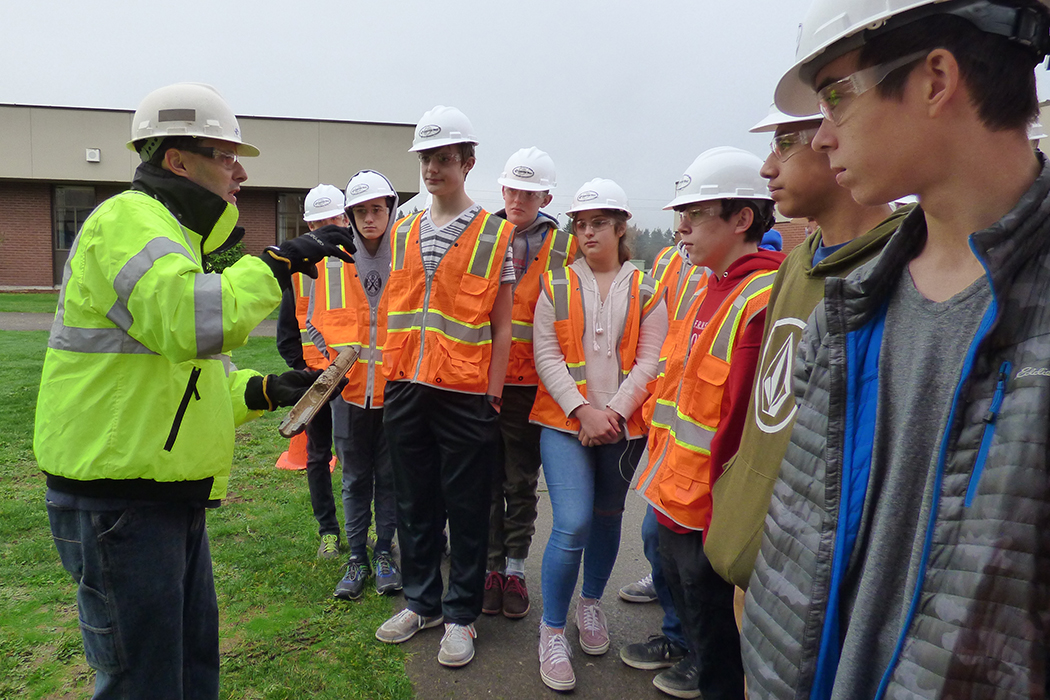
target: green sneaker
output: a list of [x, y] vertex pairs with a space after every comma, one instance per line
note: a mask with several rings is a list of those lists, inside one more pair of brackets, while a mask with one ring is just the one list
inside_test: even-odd
[[326, 534], [321, 536], [321, 544], [317, 552], [317, 557], [321, 559], [335, 559], [339, 558], [339, 538], [337, 534]]

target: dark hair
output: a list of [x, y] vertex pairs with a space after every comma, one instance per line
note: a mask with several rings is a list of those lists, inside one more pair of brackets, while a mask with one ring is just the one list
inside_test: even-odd
[[[1003, 37], [984, 32], [971, 23], [959, 17], [937, 14], [912, 22], [900, 28], [872, 38], [859, 50], [858, 67], [863, 68], [893, 60], [911, 53], [942, 48], [952, 53], [958, 63], [961, 77], [983, 124], [993, 131], [1025, 128], [1038, 117], [1039, 107], [1034, 70], [1037, 61], [1033, 52]], [[885, 98], [901, 99], [908, 78], [916, 64], [911, 64], [889, 74], [876, 88], [877, 94]]]
[[465, 162], [470, 158], [475, 157], [475, 144], [467, 142], [460, 142], [462, 143], [455, 144], [460, 154], [462, 161]]
[[[196, 137], [188, 136], [170, 136], [163, 137], [159, 144], [146, 161], [151, 164], [160, 168], [164, 160], [167, 150], [172, 149], [183, 149], [192, 148], [197, 145], [197, 141]], [[144, 147], [149, 143], [151, 139], [146, 139], [135, 142], [134, 146], [137, 152], [142, 153]]]
[[725, 222], [744, 209], [749, 207], [753, 213], [753, 221], [744, 235], [744, 242], [760, 243], [764, 234], [773, 226], [775, 220], [774, 213], [774, 203], [770, 200], [725, 199], [721, 201], [721, 217]]

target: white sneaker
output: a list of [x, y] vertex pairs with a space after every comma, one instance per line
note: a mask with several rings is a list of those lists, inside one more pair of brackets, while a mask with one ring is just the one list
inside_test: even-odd
[[579, 632], [580, 645], [584, 652], [590, 655], [600, 655], [606, 653], [610, 645], [608, 627], [606, 618], [598, 600], [588, 601], [582, 597], [578, 599], [576, 610], [576, 621]]
[[421, 616], [407, 608], [406, 608], [383, 623], [374, 635], [378, 640], [387, 643], [400, 643], [406, 641], [423, 629], [434, 627], [443, 622], [443, 616], [427, 617]]
[[477, 635], [473, 624], [463, 625], [452, 623], [445, 623], [445, 633], [441, 641], [438, 657], [438, 663], [448, 667], [460, 667], [469, 663], [474, 658], [474, 647], [473, 640]]
[[539, 656], [541, 680], [549, 687], [555, 690], [566, 691], [574, 689], [576, 680], [571, 663], [571, 651], [564, 633], [557, 633], [541, 621], [540, 628]]

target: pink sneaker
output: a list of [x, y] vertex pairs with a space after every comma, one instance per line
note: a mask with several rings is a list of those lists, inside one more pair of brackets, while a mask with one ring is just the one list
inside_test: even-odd
[[571, 663], [571, 651], [565, 636], [563, 632], [555, 632], [545, 624], [541, 622], [540, 627], [539, 656], [541, 680], [550, 688], [560, 691], [568, 691], [574, 689], [576, 680]]
[[600, 607], [600, 601], [587, 599], [580, 597], [576, 609], [576, 622], [579, 632], [580, 645], [584, 652], [590, 655], [602, 655], [609, 649], [610, 643], [606, 617]]

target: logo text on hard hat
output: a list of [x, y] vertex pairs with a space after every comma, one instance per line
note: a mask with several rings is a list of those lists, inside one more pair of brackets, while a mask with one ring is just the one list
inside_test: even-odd
[[333, 201], [327, 197], [321, 197], [313, 202], [313, 207], [318, 208], [324, 207], [329, 205]]
[[369, 185], [365, 183], [361, 183], [354, 187], [350, 190], [350, 194], [353, 196], [366, 192], [369, 188]]
[[535, 176], [534, 170], [526, 166], [517, 166], [512, 169], [512, 174], [518, 177], [523, 178], [531, 178]]
[[595, 191], [586, 191], [579, 194], [576, 199], [581, 202], [588, 201], [596, 199], [600, 195]]
[[676, 184], [676, 191], [679, 191], [687, 187], [691, 184], [691, 177], [686, 173]]
[[421, 127], [418, 132], [418, 136], [421, 138], [429, 138], [438, 135], [441, 131], [441, 127], [438, 125], [432, 124]]

